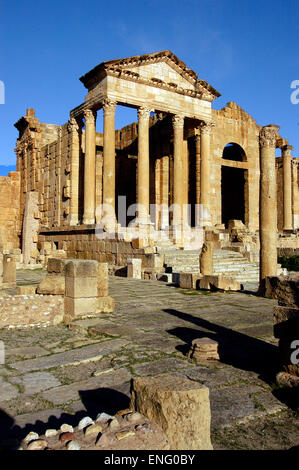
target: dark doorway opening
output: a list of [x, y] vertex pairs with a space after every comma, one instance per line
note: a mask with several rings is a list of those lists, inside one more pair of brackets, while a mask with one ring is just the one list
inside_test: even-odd
[[221, 171], [221, 184], [222, 206], [222, 222], [227, 228], [228, 224], [228, 221], [233, 219], [240, 220], [245, 224], [245, 199], [244, 195], [245, 179], [245, 170], [243, 169], [230, 167], [226, 166], [222, 166]]

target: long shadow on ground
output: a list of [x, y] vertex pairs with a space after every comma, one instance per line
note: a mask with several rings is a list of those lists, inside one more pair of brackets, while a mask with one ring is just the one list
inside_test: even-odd
[[[278, 347], [261, 340], [231, 329], [174, 309], [163, 309], [167, 313], [177, 317], [196, 326], [196, 328], [179, 327], [166, 331], [170, 334], [176, 336], [187, 344], [176, 348], [186, 354], [193, 339], [204, 337], [210, 338], [218, 342], [218, 349], [221, 362], [242, 370], [256, 372], [259, 378], [271, 386], [276, 383], [276, 375], [281, 369], [279, 357]], [[299, 405], [299, 396], [298, 389], [281, 389], [277, 388], [272, 391], [274, 396], [293, 410], [297, 410]]]

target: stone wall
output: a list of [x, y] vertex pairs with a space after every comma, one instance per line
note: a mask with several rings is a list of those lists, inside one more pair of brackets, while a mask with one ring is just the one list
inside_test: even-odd
[[[213, 222], [216, 224], [221, 224], [221, 169], [222, 165], [245, 170], [245, 185], [244, 189], [245, 207], [245, 218], [244, 222], [252, 232], [258, 230], [259, 220], [259, 144], [258, 138], [260, 127], [253, 118], [234, 102], [229, 102], [225, 107], [220, 110], [213, 110], [213, 119], [215, 122], [215, 127], [211, 135], [212, 175], [211, 208], [213, 216]], [[228, 143], [234, 143], [240, 145], [245, 153], [243, 161], [235, 161], [223, 159], [223, 151]]]
[[20, 173], [16, 171], [17, 172], [10, 172], [7, 177], [0, 176], [0, 251], [7, 250], [20, 247], [20, 233], [21, 229], [20, 222]]
[[127, 241], [114, 239], [106, 240], [99, 240], [92, 229], [88, 229], [84, 226], [79, 226], [70, 230], [65, 229], [57, 231], [46, 230], [40, 233], [38, 245], [42, 253], [46, 252], [49, 256], [53, 256], [57, 257], [54, 246], [59, 250], [64, 250], [66, 258], [88, 259], [98, 261], [101, 263], [108, 263], [115, 266], [126, 266], [129, 258], [141, 258], [143, 261], [143, 267], [152, 267], [148, 261], [148, 255], [154, 252], [154, 248], [133, 248], [132, 243]]

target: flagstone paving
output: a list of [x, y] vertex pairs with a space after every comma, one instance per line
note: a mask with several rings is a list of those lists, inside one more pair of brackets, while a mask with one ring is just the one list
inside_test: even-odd
[[[23, 434], [33, 429], [40, 429], [64, 422], [77, 424], [79, 416], [87, 414], [94, 418], [101, 410], [112, 413], [128, 406], [130, 393], [130, 379], [134, 376], [152, 376], [169, 372], [201, 382], [209, 387], [212, 417], [212, 439], [214, 448], [289, 448], [298, 444], [298, 419], [295, 413], [299, 402], [284, 395], [275, 384], [275, 375], [278, 369], [277, 342], [273, 336], [272, 310], [277, 301], [258, 297], [254, 294], [236, 293], [211, 293], [184, 290], [153, 281], [145, 281], [116, 277], [111, 277], [110, 282], [110, 294], [116, 301], [115, 311], [95, 318], [75, 321], [70, 328], [61, 325], [27, 329], [0, 330], [0, 339], [5, 344], [5, 363], [0, 366], [0, 437], [9, 432]], [[220, 361], [210, 361], [199, 364], [186, 358], [186, 354], [192, 340], [204, 336], [219, 341]], [[45, 275], [44, 271], [18, 271], [18, 284], [37, 282]], [[268, 429], [271, 421], [276, 431], [266, 440], [262, 438], [263, 425]], [[248, 441], [244, 438], [247, 429]]]

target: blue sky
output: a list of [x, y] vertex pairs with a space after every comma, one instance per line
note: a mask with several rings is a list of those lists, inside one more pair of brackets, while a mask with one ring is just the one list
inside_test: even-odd
[[[99, 0], [79, 0], [6, 1], [0, 0], [0, 79], [5, 85], [5, 104], [0, 104], [0, 165], [15, 165], [14, 149], [18, 131], [12, 126], [30, 106], [36, 109], [36, 115], [41, 121], [60, 124], [68, 120], [70, 110], [84, 100], [85, 90], [78, 78], [102, 61], [117, 58], [169, 49], [222, 94], [213, 104], [213, 108], [221, 108], [229, 101], [235, 101], [262, 125], [272, 123], [280, 125], [280, 132], [295, 148], [293, 155], [299, 157], [299, 104], [295, 105], [290, 102], [291, 89], [290, 85], [293, 80], [299, 80], [299, 8], [296, 0], [183, 0], [115, 0], [110, 2]], [[134, 120], [136, 116], [135, 111], [121, 108], [117, 111], [116, 123], [119, 128]]]

